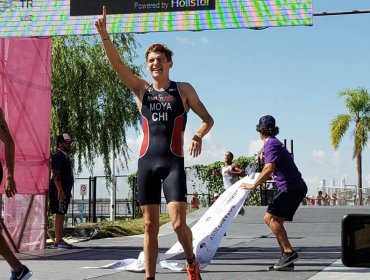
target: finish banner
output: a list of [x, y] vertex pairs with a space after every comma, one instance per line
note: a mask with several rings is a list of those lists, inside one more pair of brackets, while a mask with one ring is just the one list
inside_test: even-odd
[[256, 0], [120, 0], [0, 0], [0, 37], [35, 37], [69, 35], [88, 35], [97, 34], [94, 22], [102, 15], [102, 6], [106, 5], [107, 19], [107, 29], [110, 34], [185, 31], [217, 30], [223, 29], [258, 28], [271, 27], [313, 25], [313, 15], [312, 0], [270, 0], [266, 1]]
[[134, 0], [119, 1], [113, 0], [98, 0], [94, 1], [78, 0], [71, 0], [70, 5], [70, 15], [74, 16], [100, 15], [103, 5], [109, 7], [109, 14], [125, 14], [144, 13], [167, 12], [184, 11], [215, 10], [215, 0], [140, 0], [142, 1]]
[[[210, 264], [223, 238], [225, 233], [243, 205], [250, 192], [249, 190], [245, 190], [240, 188], [241, 183], [253, 183], [258, 177], [260, 173], [255, 173], [243, 178], [224, 191], [221, 195], [212, 205], [191, 229], [193, 234], [193, 249], [201, 269], [204, 268]], [[180, 243], [176, 242], [167, 252], [158, 255], [157, 262], [164, 268], [180, 271], [185, 270], [185, 266], [177, 263], [167, 262], [167, 260], [183, 253], [183, 249]], [[140, 272], [145, 270], [144, 255], [142, 251], [137, 259], [125, 259], [99, 268], [109, 268], [113, 269]]]

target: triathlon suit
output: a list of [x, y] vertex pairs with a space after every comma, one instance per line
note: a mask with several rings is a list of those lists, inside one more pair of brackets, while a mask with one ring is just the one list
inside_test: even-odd
[[170, 85], [165, 91], [157, 91], [151, 84], [146, 90], [143, 97], [140, 115], [143, 132], [143, 139], [139, 156], [137, 177], [139, 205], [161, 204], [161, 187], [163, 182], [163, 190], [167, 203], [173, 201], [178, 201], [187, 202], [187, 198], [186, 177], [184, 165], [183, 142], [183, 136], [186, 125], [187, 115], [176, 82], [171, 81]]

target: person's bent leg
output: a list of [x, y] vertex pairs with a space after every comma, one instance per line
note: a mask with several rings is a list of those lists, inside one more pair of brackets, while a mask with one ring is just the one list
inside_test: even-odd
[[7, 262], [13, 271], [16, 272], [20, 271], [22, 269], [22, 265], [21, 263], [14, 254], [10, 248], [2, 234], [0, 234], [0, 253]]
[[285, 220], [284, 218], [277, 217], [272, 215], [268, 213], [265, 213], [264, 218], [265, 223], [266, 223], [274, 234], [280, 247], [281, 247], [283, 253], [289, 253], [293, 252], [293, 249], [290, 243], [288, 238], [287, 233], [283, 225], [283, 224]]
[[149, 277], [155, 277], [157, 257], [158, 255], [158, 244], [159, 222], [159, 209], [160, 205], [151, 204], [153, 205], [145, 205], [140, 207], [143, 213], [145, 226], [144, 233], [144, 246], [145, 265], [146, 277], [150, 279]]
[[266, 212], [264, 219], [266, 223], [270, 228], [274, 234], [280, 246], [282, 251], [282, 255], [278, 262], [273, 266], [273, 270], [289, 270], [294, 269], [294, 262], [299, 260], [299, 256], [293, 249], [290, 243], [285, 229], [283, 225], [285, 219], [283, 218], [274, 216]]

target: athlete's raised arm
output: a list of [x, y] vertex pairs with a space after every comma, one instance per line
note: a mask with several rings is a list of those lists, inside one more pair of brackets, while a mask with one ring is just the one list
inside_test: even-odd
[[106, 8], [104, 5], [103, 8], [102, 15], [95, 22], [95, 26], [100, 36], [103, 43], [104, 48], [108, 58], [112, 66], [116, 71], [125, 85], [141, 100], [141, 95], [145, 90], [148, 84], [145, 80], [133, 73], [122, 60], [116, 48], [111, 40], [108, 32], [106, 28], [106, 18], [107, 20], [106, 12]]

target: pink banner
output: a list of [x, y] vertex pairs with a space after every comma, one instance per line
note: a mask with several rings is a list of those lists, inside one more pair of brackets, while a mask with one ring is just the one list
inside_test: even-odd
[[[0, 40], [0, 105], [4, 113], [15, 142], [15, 179], [17, 186], [17, 195], [12, 198], [7, 198], [3, 195], [4, 204], [0, 206], [0, 216], [4, 217], [5, 228], [2, 233], [10, 242], [12, 249], [16, 248], [21, 251], [29, 251], [45, 248], [45, 229], [47, 196], [49, 177], [50, 137], [51, 91], [51, 39], [17, 38], [9, 38]], [[0, 141], [0, 160], [5, 166], [4, 145]], [[0, 188], [0, 193], [3, 193], [3, 183]]]
[[4, 208], [4, 222], [13, 243], [12, 246], [4, 231], [2, 232], [3, 236], [7, 238], [9, 246], [13, 249], [13, 245], [21, 252], [25, 252], [44, 249], [45, 247], [45, 222], [47, 202], [47, 195], [17, 195], [12, 198], [7, 198], [3, 194]]
[[[17, 185], [17, 190], [19, 194], [45, 194], [48, 188], [49, 174], [50, 140], [51, 89], [51, 38], [42, 39], [26, 38], [9, 38], [7, 39], [0, 39], [0, 105], [3, 109], [7, 121], [15, 141], [16, 153], [15, 174], [15, 178]], [[2, 147], [0, 155], [0, 160], [4, 163], [4, 150]]]

